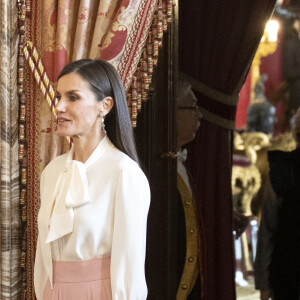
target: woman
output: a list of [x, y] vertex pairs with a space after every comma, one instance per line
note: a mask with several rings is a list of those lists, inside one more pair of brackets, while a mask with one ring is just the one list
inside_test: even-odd
[[147, 217], [150, 200], [149, 184], [139, 165], [123, 85], [115, 69], [106, 61], [84, 59], [70, 63], [64, 68], [59, 76], [57, 87], [57, 135], [72, 137], [73, 145], [69, 153], [57, 157], [48, 164], [41, 176], [41, 204], [38, 220], [39, 232], [34, 274], [35, 291], [38, 299], [68, 300], [103, 299], [129, 299], [144, 300], [147, 296], [147, 290], [144, 271]]

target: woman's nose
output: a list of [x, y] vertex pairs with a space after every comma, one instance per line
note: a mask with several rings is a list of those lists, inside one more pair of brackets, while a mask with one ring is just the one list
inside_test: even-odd
[[55, 107], [57, 112], [65, 112], [66, 108], [66, 104], [64, 100], [61, 98], [57, 103]]

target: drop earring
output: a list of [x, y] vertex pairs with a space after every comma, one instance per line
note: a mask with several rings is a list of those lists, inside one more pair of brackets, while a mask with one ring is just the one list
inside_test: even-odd
[[101, 111], [100, 115], [102, 123], [101, 126], [103, 131], [105, 131], [104, 115]]

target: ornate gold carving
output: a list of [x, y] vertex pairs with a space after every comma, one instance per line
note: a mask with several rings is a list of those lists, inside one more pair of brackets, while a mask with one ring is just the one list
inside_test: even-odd
[[264, 133], [260, 132], [245, 132], [241, 134], [235, 132], [234, 141], [234, 148], [235, 150], [244, 151], [245, 155], [249, 158], [250, 158], [252, 164], [256, 164], [257, 160], [257, 151], [270, 145], [270, 136]]
[[270, 141], [270, 146], [268, 150], [274, 150], [289, 151], [294, 151], [292, 150], [296, 149], [296, 141], [294, 137], [292, 132], [287, 132], [282, 134], [271, 138]]
[[252, 164], [257, 164], [257, 159], [258, 151], [263, 150], [263, 149], [269, 151], [274, 150], [291, 151], [296, 148], [296, 142], [292, 132], [288, 132], [275, 136], [268, 135], [264, 133], [260, 132], [245, 132], [241, 134], [235, 131], [234, 136], [234, 151], [242, 152], [250, 159]]
[[[234, 152], [249, 159], [249, 166], [244, 166], [234, 165], [232, 169], [232, 187], [233, 195], [242, 195], [241, 204], [243, 213], [247, 215], [251, 215], [251, 202], [253, 198], [264, 185], [265, 180], [268, 175], [269, 167], [267, 156], [268, 151], [274, 150], [291, 151], [296, 148], [296, 142], [291, 131], [274, 137], [260, 132], [245, 132], [241, 134], [235, 132], [234, 141]], [[261, 203], [257, 203], [258, 210]]]
[[242, 198], [241, 199], [242, 213], [249, 216], [252, 215], [251, 208], [251, 202], [252, 198], [256, 195], [259, 190], [261, 186], [261, 176], [259, 171], [257, 167], [253, 165], [247, 167], [233, 166], [232, 173], [232, 189], [233, 195], [237, 195], [241, 194]]

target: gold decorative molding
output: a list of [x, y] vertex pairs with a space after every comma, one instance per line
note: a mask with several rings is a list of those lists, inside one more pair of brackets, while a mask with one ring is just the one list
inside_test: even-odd
[[243, 151], [246, 156], [250, 159], [251, 163], [255, 165], [257, 161], [257, 151], [270, 145], [270, 135], [260, 132], [245, 132], [241, 134], [235, 132], [234, 141], [234, 149], [239, 151]]
[[[243, 213], [247, 215], [252, 215], [251, 208], [251, 203], [253, 198], [259, 191], [262, 186], [263, 189], [269, 170], [268, 157], [267, 153], [272, 150], [291, 151], [296, 148], [296, 142], [292, 133], [293, 132], [287, 132], [274, 137], [261, 132], [245, 132], [241, 134], [235, 131], [234, 142], [234, 153], [241, 156], [241, 160], [248, 161], [249, 165], [245, 166], [233, 165], [232, 170], [232, 189], [233, 195], [240, 195], [239, 205]], [[259, 210], [260, 204], [260, 200], [256, 205]]]
[[292, 151], [296, 149], [296, 141], [292, 132], [287, 132], [280, 135], [273, 137], [271, 137], [270, 142], [269, 151], [274, 150], [288, 151]]
[[292, 132], [286, 132], [280, 135], [274, 136], [260, 132], [244, 132], [241, 134], [235, 131], [234, 136], [234, 141], [233, 143], [235, 152], [244, 153], [250, 160], [252, 164], [257, 164], [257, 157], [258, 151], [263, 149], [267, 151], [277, 150], [286, 151], [293, 151], [296, 147], [296, 142]]
[[251, 208], [251, 202], [252, 198], [256, 195], [259, 190], [261, 186], [261, 177], [260, 173], [258, 169], [255, 165], [251, 165], [247, 167], [233, 166], [232, 171], [232, 191], [233, 195], [241, 195], [241, 205], [242, 213], [249, 216], [252, 215]]

